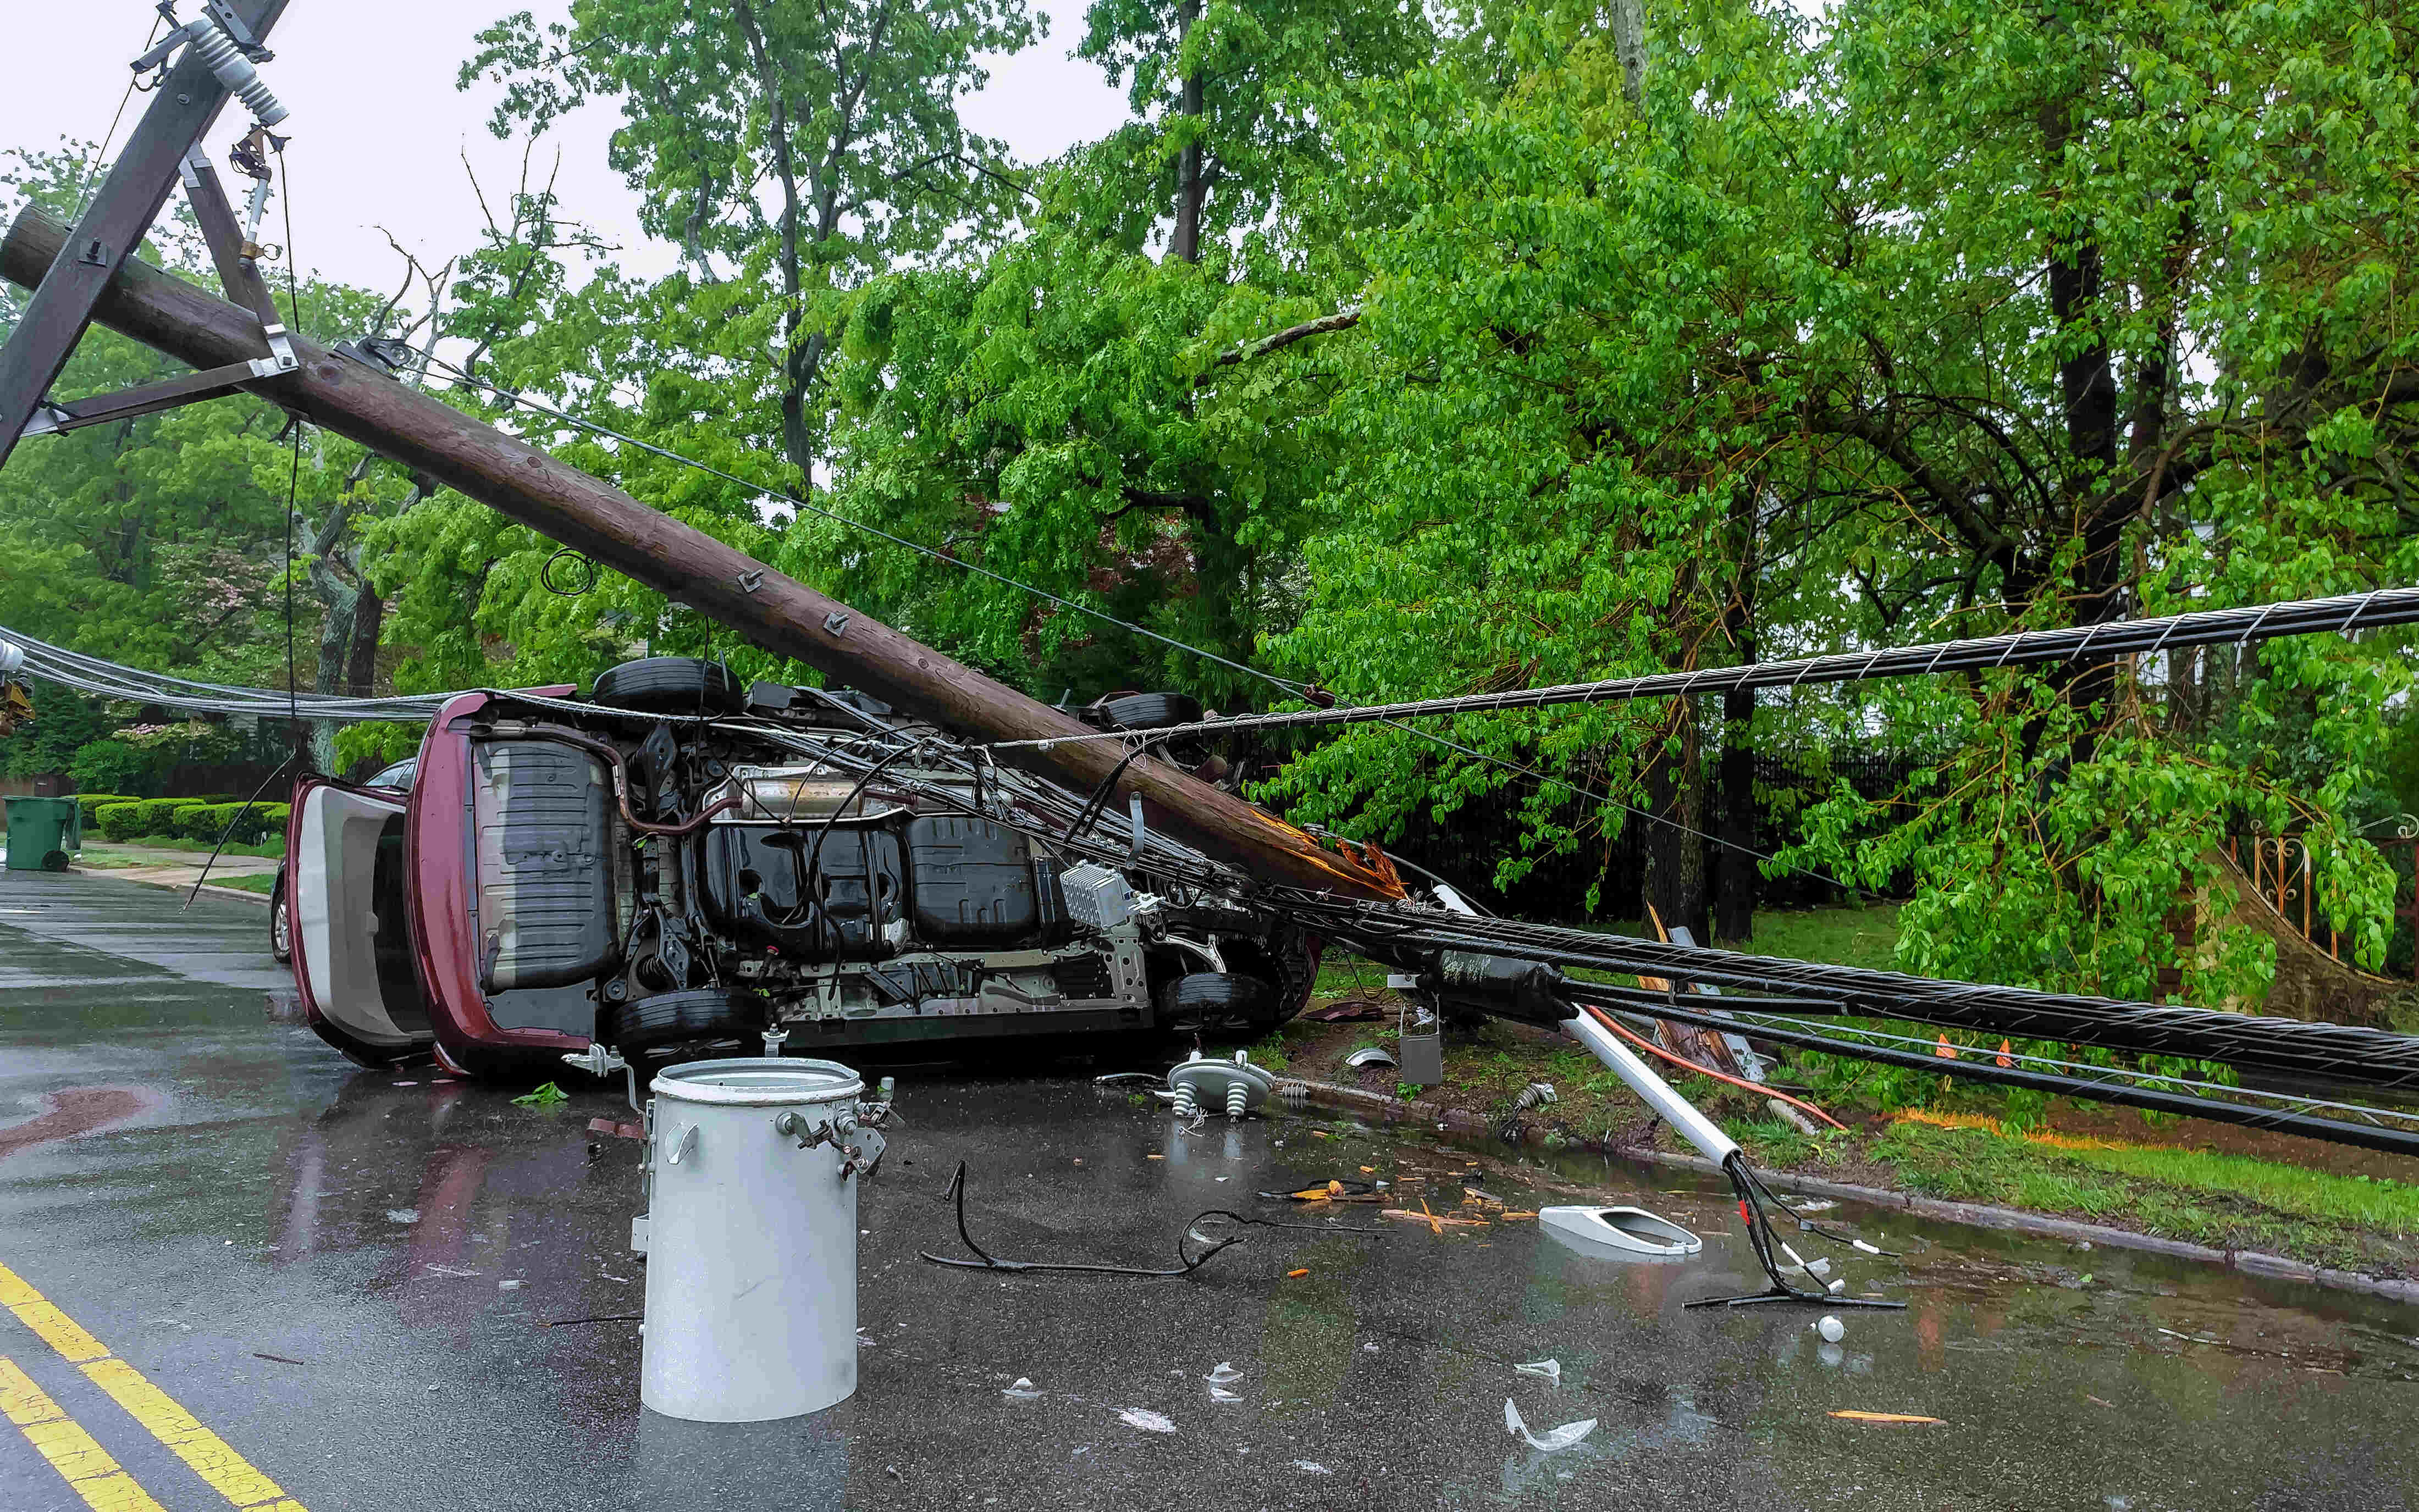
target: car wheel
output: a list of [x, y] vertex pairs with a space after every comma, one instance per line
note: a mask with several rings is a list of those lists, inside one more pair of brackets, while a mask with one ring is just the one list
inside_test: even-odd
[[1229, 973], [1199, 972], [1179, 977], [1164, 990], [1162, 1004], [1163, 1021], [1167, 1028], [1180, 1033], [1212, 1035], [1251, 1035], [1261, 1031], [1273, 1021], [1273, 995], [1269, 984], [1257, 978]]
[[1199, 722], [1203, 710], [1197, 700], [1179, 694], [1155, 693], [1129, 695], [1107, 699], [1100, 706], [1102, 716], [1116, 727], [1136, 730], [1147, 730]]
[[609, 1023], [613, 1048], [626, 1058], [646, 1055], [706, 1041], [739, 1038], [747, 1028], [740, 1012], [728, 995], [716, 989], [693, 989], [654, 995], [612, 1007]]
[[281, 964], [290, 964], [292, 959], [292, 934], [290, 906], [281, 891], [272, 898], [270, 921], [270, 942], [273, 958]]
[[738, 678], [718, 663], [686, 657], [653, 657], [624, 663], [597, 676], [593, 691], [593, 702], [610, 707], [652, 712], [729, 714], [743, 709], [747, 689]]

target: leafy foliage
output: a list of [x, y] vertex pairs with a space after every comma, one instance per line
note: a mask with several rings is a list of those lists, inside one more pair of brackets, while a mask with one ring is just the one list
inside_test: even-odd
[[[1626, 38], [1626, 0], [1601, 10], [1518, 0], [1450, 11], [1302, 0], [1096, 0], [1078, 47], [1131, 91], [1128, 126], [1045, 165], [1013, 165], [958, 118], [987, 56], [1038, 35], [1017, 2], [580, 0], [561, 27], [513, 16], [483, 34], [464, 74], [505, 84], [497, 130], [539, 138], [580, 99], [619, 103], [612, 158], [683, 264], [670, 278], [635, 279], [528, 174], [427, 311], [448, 364], [711, 466], [719, 477], [457, 390], [472, 405], [658, 508], [1043, 697], [1165, 686], [1226, 710], [1266, 706], [1308, 680], [1357, 700], [1441, 695], [2332, 593], [2418, 581], [2419, 325], [2407, 269], [2419, 232], [2411, 17], [2387, 5], [1845, 0], [1819, 19], [1765, 0], [1677, 0]], [[2275, 968], [2266, 940], [2226, 928], [2226, 835], [2304, 835], [2318, 912], [2369, 966], [2390, 949], [2395, 875], [2360, 837], [2419, 804], [2408, 634], [2366, 634], [1764, 696], [1461, 717], [1424, 736], [1379, 725], [1267, 750], [1259, 794], [1300, 819], [1397, 845], [1475, 828], [1525, 908], [1627, 915], [1639, 837], [1697, 846], [1717, 767], [1733, 808], [1751, 796], [1754, 754], [1843, 774], [1760, 858], [1861, 891], [1905, 891], [1897, 960], [1930, 973], [2247, 1004]], [[230, 405], [72, 436], [0, 481], [1, 622], [239, 681], [282, 679], [282, 452], [267, 412]], [[726, 656], [744, 676], [799, 673], [611, 573], [578, 599], [547, 591], [549, 542], [315, 437], [300, 489], [333, 543], [303, 564], [332, 624], [348, 590], [380, 602], [383, 675], [403, 689], [571, 680], [648, 651]], [[141, 352], [96, 338], [76, 378], [96, 388], [152, 374]], [[1904, 781], [1858, 792], [1826, 754], [1886, 750]], [[314, 318], [363, 329], [389, 314], [331, 289]], [[29, 158], [17, 183], [55, 200], [79, 164]], [[405, 735], [363, 730], [341, 748], [355, 758], [400, 754]]]

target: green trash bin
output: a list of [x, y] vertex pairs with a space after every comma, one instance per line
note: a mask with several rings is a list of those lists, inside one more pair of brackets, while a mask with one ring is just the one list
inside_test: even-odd
[[72, 854], [81, 848], [80, 810], [72, 799], [12, 797], [6, 799], [8, 850], [7, 867], [10, 870], [66, 871]]

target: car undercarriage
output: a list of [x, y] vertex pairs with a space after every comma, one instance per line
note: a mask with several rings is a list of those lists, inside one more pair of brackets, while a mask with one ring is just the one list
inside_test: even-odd
[[[422, 1037], [408, 1021], [424, 1017], [436, 1053], [463, 1070], [506, 1074], [591, 1042], [634, 1061], [686, 1059], [736, 1046], [801, 1052], [885, 1042], [1151, 1031], [1226, 1037], [1262, 1033], [1293, 1016], [1311, 992], [1319, 950], [1315, 936], [1244, 904], [1239, 884], [1194, 851], [1150, 830], [1138, 807], [1116, 814], [1040, 779], [992, 765], [982, 753], [860, 695], [759, 682], [744, 691], [715, 663], [655, 657], [608, 671], [585, 705], [543, 693], [465, 695], [432, 722], [402, 823], [367, 822], [398, 802], [392, 793], [321, 801], [387, 857], [308, 867], [320, 885], [360, 871], [364, 904], [301, 906], [321, 956], [360, 956], [359, 976], [385, 983], [388, 1033], [362, 1035], [333, 1020], [321, 1029], [340, 1049], [389, 1063]], [[383, 925], [403, 897], [419, 983], [395, 981], [396, 933]], [[344, 921], [363, 919], [370, 949], [339, 950]]]

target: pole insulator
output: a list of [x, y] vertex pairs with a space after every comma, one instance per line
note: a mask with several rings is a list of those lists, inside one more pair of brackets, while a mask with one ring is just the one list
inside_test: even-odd
[[275, 127], [291, 114], [262, 82], [257, 69], [234, 40], [214, 20], [205, 17], [187, 23], [183, 30], [190, 45], [212, 71], [222, 84], [239, 99], [263, 127]]

